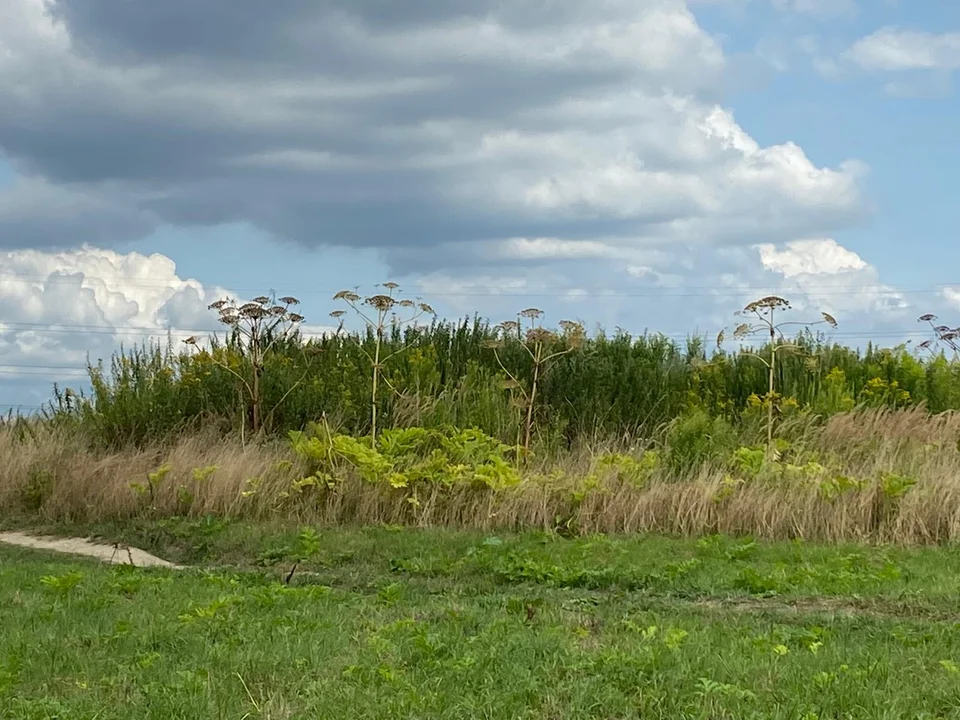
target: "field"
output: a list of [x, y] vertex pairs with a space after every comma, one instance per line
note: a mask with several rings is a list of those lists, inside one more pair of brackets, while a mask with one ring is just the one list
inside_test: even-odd
[[[681, 345], [662, 336], [588, 333], [582, 324], [563, 321], [549, 331], [536, 308], [520, 312], [517, 320], [495, 326], [480, 320], [407, 325], [394, 314], [412, 313], [406, 321], [428, 314], [429, 306], [402, 299], [392, 284], [365, 300], [349, 291], [336, 295], [365, 322], [365, 331], [303, 339], [293, 297], [212, 304], [230, 331], [223, 340], [192, 338], [184, 347], [137, 347], [91, 367], [88, 392], [57, 388], [44, 416], [0, 422], [0, 501], [8, 514], [55, 522], [92, 522], [178, 516], [308, 520], [329, 526], [378, 523], [493, 530], [547, 530], [565, 534], [660, 532], [689, 536], [748, 533], [761, 538], [939, 544], [955, 541], [960, 531], [960, 370], [956, 336], [930, 316], [929, 354], [869, 347], [863, 353], [829, 342], [806, 327], [793, 339], [726, 352], [722, 332], [712, 353], [700, 337]], [[781, 318], [795, 328], [788, 301], [771, 296], [746, 306], [754, 324], [740, 324], [730, 337], [745, 344], [753, 333], [779, 332]], [[837, 321], [825, 313], [814, 325], [835, 326]]]
[[[386, 327], [391, 310], [425, 307], [380, 294], [362, 301], [349, 292], [340, 299], [375, 316], [363, 332], [306, 340], [296, 334], [292, 297], [217, 307], [231, 334], [223, 341], [192, 341], [184, 348], [139, 347], [90, 368], [89, 392], [57, 388], [49, 410], [38, 417], [9, 417], [0, 424], [0, 528], [104, 538], [141, 547], [189, 569], [157, 570], [116, 567], [0, 546], [0, 717], [21, 719], [192, 718], [795, 718], [799, 720], [960, 717], [960, 414], [960, 332], [934, 325], [929, 358], [900, 348], [853, 351], [804, 330], [793, 341], [708, 355], [701, 339], [682, 346], [660, 336], [588, 335], [576, 322], [548, 332], [532, 308], [501, 327], [474, 321]], [[753, 308], [761, 325], [788, 308], [776, 297]]]
[[[138, 541], [176, 561], [208, 564], [208, 569], [176, 571], [112, 567], [0, 546], [0, 716], [19, 720], [117, 718], [426, 718], [943, 718], [960, 717], [960, 640], [956, 600], [960, 587], [960, 553], [941, 549], [823, 547], [799, 543], [761, 543], [712, 535], [697, 541], [657, 537], [561, 539], [549, 534], [501, 535], [387, 528], [347, 531], [206, 520], [148, 522], [99, 527], [102, 534]], [[288, 585], [284, 583], [296, 559], [301, 560]]]

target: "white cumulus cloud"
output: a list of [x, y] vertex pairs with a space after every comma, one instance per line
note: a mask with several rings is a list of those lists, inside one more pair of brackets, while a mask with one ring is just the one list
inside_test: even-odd
[[0, 361], [2, 405], [33, 404], [49, 397], [50, 383], [58, 378], [81, 386], [86, 360], [107, 359], [122, 343], [128, 347], [151, 341], [165, 343], [168, 331], [177, 343], [189, 333], [216, 330], [215, 318], [206, 305], [229, 294], [221, 287], [205, 287], [196, 280], [180, 278], [173, 260], [159, 254], [145, 255], [84, 247], [76, 250], [53, 252], [25, 250], [0, 253]]
[[927, 70], [941, 70], [952, 71], [960, 69], [960, 32], [933, 33], [887, 26], [855, 42], [848, 51], [848, 57], [864, 69], [886, 71]]

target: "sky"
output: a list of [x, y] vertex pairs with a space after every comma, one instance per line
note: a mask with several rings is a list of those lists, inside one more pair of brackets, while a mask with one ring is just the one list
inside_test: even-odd
[[348, 288], [369, 294], [388, 279], [448, 317], [478, 314], [499, 322], [530, 306], [544, 309], [546, 325], [572, 318], [594, 328], [714, 337], [747, 302], [771, 293], [789, 298], [799, 322], [830, 312], [840, 323], [832, 338], [855, 346], [925, 340], [918, 316], [933, 311], [948, 324], [960, 317], [960, 214], [952, 172], [960, 163], [960, 101], [955, 88], [960, 62], [960, 3], [932, 0], [424, 0], [404, 4], [373, 0], [164, 0], [0, 0], [0, 409], [34, 409], [50, 397], [52, 382], [82, 388], [86, 359], [108, 358], [118, 347], [216, 330], [209, 303], [227, 296], [245, 299], [271, 291], [300, 298], [309, 333], [331, 326], [335, 292]]

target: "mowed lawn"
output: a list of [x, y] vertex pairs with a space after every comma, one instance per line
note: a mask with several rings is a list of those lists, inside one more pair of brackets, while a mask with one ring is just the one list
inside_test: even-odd
[[[152, 550], [165, 550], [170, 560], [206, 562], [210, 569], [154, 570], [110, 566], [0, 545], [0, 718], [37, 719], [314, 718], [704, 718], [960, 718], [960, 554], [951, 549], [900, 550], [757, 543], [733, 539], [593, 538], [567, 540], [545, 535], [501, 536], [406, 530], [309, 531], [181, 521], [126, 530]], [[303, 560], [288, 583], [284, 582], [298, 556]]]

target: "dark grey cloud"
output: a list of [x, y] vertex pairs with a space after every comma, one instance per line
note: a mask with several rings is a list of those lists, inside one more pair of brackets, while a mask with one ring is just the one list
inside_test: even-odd
[[[802, 293], [818, 280], [785, 278], [764, 268], [750, 244], [823, 236], [860, 219], [863, 209], [854, 167], [817, 168], [793, 145], [760, 147], [718, 103], [735, 67], [691, 16], [685, 0], [423, 0], [413, 3], [378, 0], [6, 0], [0, 30], [0, 152], [21, 174], [14, 184], [0, 187], [0, 249], [110, 247], [144, 236], [161, 225], [251, 224], [284, 244], [377, 248], [394, 279], [444, 310], [505, 317], [534, 301], [554, 320], [567, 316], [642, 331], [645, 324], [680, 333], [698, 325], [714, 332], [751, 286], [768, 285]], [[87, 351], [105, 356], [138, 328], [199, 328], [211, 320], [205, 306], [218, 292], [180, 281], [170, 260], [87, 250], [70, 253], [0, 252], [10, 274], [47, 276], [50, 272], [84, 273], [85, 283], [0, 283], [0, 318], [104, 326], [101, 334], [44, 334], [22, 327], [0, 328], [0, 361], [41, 364], [81, 363]], [[732, 287], [728, 292], [666, 301], [665, 294], [680, 285]], [[877, 281], [869, 268], [835, 282], [854, 285]], [[318, 303], [307, 318], [322, 323], [328, 309]], [[151, 279], [135, 286], [123, 282], [129, 277]]]
[[[126, 0], [55, 0], [45, 6], [38, 0], [11, 0], [14, 24], [0, 31], [0, 43], [14, 48], [0, 64], [0, 148], [34, 187], [18, 197], [44, 197], [46, 209], [0, 192], [0, 247], [41, 247], [93, 242], [105, 246], [146, 233], [160, 224], [191, 225], [248, 222], [279, 238], [307, 245], [376, 246], [400, 270], [456, 261], [448, 243], [491, 242], [517, 236], [579, 238], [634, 237], [666, 242], [749, 242], [756, 234], [773, 241], [830, 230], [856, 220], [860, 203], [855, 184], [845, 170], [818, 172], [800, 152], [759, 148], [728, 116], [711, 106], [726, 69], [719, 46], [698, 27], [683, 0], [424, 1], [413, 4], [368, 0], [291, 1], [280, 4], [246, 0]], [[764, 208], [763, 227], [754, 220], [756, 208]]]
[[52, 184], [36, 178], [18, 180], [0, 191], [0, 248], [25, 248], [58, 249], [74, 248], [82, 245], [107, 246], [149, 233], [158, 223], [157, 217], [124, 190], [113, 186], [97, 187]]
[[252, 0], [167, 0], [163, 2], [114, 2], [110, 0], [61, 0], [52, 6], [52, 15], [66, 24], [79, 46], [91, 53], [123, 61], [192, 59], [207, 63], [222, 57], [241, 64], [266, 62], [300, 64], [305, 60], [343, 56], [361, 57], [371, 50], [337, 41], [344, 26], [359, 26], [371, 32], [410, 30], [460, 21], [481, 21], [493, 17], [508, 27], [525, 30], [595, 21], [599, 17], [626, 21], [635, 15], [637, 4], [620, 0], [599, 0], [588, 4], [578, 0], [516, 0], [506, 3], [501, 0], [419, 0], [409, 3], [386, 0], [286, 0], [281, 5]]
[[149, 60], [168, 60], [180, 57], [226, 57], [238, 60], [270, 54], [290, 44], [290, 34], [301, 22], [315, 22], [317, 3], [306, 0], [288, 0], [281, 11], [276, 4], [245, 0], [171, 0], [164, 2], [132, 2], [116, 3], [109, 0], [68, 0], [52, 5], [52, 15], [66, 24], [80, 49], [91, 54], [122, 62]]

